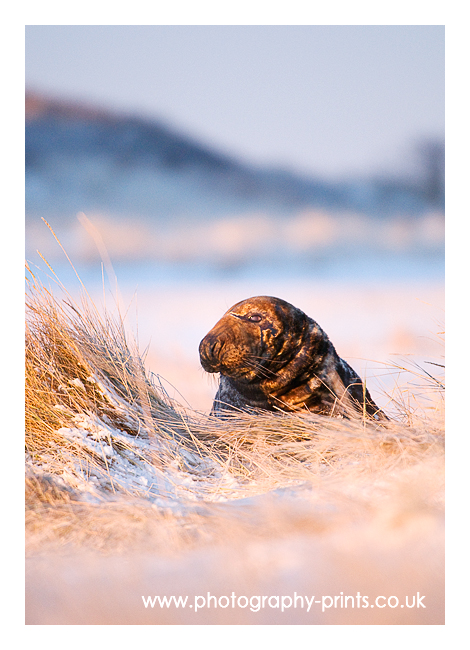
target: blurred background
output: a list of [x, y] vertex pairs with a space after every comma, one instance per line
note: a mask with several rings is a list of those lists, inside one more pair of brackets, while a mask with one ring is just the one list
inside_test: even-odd
[[147, 348], [147, 368], [163, 377], [170, 394], [201, 410], [209, 410], [216, 384], [200, 370], [197, 347], [202, 337], [233, 303], [253, 295], [275, 295], [291, 302], [321, 323], [341, 355], [365, 377], [378, 403], [387, 405], [385, 391], [393, 390], [398, 376], [385, 365], [411, 359], [430, 371], [443, 354], [444, 288], [444, 26], [26, 26], [26, 258], [47, 283], [51, 274], [36, 250], [46, 258], [71, 294], [79, 296], [80, 286], [70, 265], [41, 217], [50, 223], [96, 304], [103, 304], [103, 284], [121, 308], [142, 349]]

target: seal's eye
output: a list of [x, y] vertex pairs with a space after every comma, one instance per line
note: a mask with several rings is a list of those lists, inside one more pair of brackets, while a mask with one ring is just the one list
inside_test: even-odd
[[260, 322], [262, 320], [262, 316], [258, 314], [253, 314], [247, 317], [247, 319], [248, 321], [258, 323], [256, 322]]

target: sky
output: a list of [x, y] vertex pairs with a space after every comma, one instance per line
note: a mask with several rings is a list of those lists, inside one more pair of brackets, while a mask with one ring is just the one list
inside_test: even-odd
[[26, 88], [49, 96], [83, 101], [107, 109], [157, 119], [215, 149], [252, 164], [278, 167], [330, 179], [373, 173], [401, 173], [413, 166], [416, 142], [426, 139], [444, 139], [444, 27], [438, 25], [380, 26], [237, 26], [31, 25], [26, 27]]

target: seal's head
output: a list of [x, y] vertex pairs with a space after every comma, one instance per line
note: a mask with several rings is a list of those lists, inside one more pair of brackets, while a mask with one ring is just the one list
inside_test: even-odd
[[308, 330], [310, 319], [300, 310], [283, 300], [266, 296], [258, 296], [241, 301], [230, 308], [200, 343], [199, 350], [202, 367], [208, 372], [214, 373], [218, 372], [243, 383], [259, 382], [274, 377], [297, 353]]

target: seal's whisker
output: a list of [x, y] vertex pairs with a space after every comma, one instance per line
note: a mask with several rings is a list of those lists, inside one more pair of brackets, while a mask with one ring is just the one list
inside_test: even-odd
[[266, 379], [271, 378], [276, 376], [276, 373], [266, 368], [259, 363], [253, 361], [248, 358], [245, 359], [247, 365], [252, 368], [256, 370], [260, 375], [265, 377]]
[[[270, 364], [274, 364], [285, 365], [286, 361], [285, 360], [271, 359], [270, 357], [269, 362]], [[267, 361], [266, 356], [259, 356], [251, 354], [250, 357], [252, 359], [260, 359], [263, 361]]]
[[279, 372], [266, 367], [261, 363], [255, 360], [258, 359], [266, 360], [264, 357], [252, 355], [245, 358], [247, 364], [256, 369], [267, 378], [274, 378], [279, 376]]

